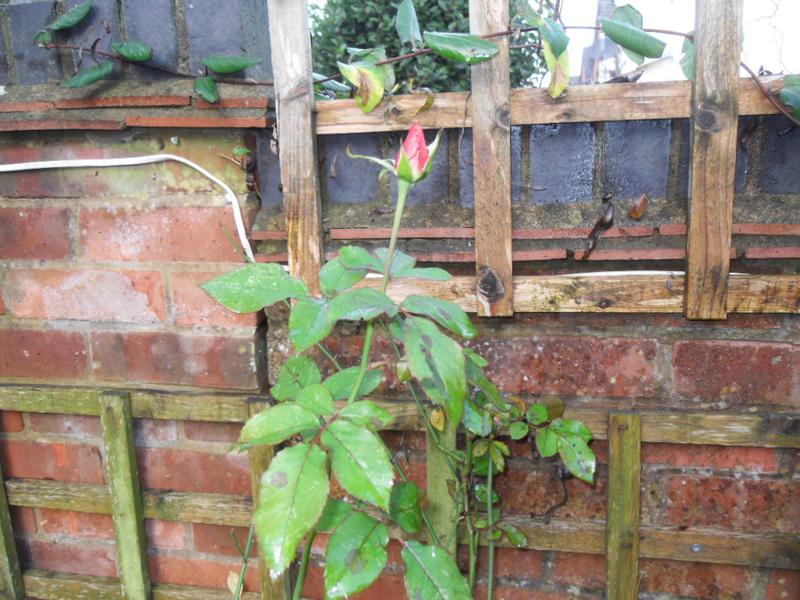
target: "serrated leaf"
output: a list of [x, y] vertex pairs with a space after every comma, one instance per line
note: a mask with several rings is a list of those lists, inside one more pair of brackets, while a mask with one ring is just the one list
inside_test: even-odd
[[312, 413], [319, 416], [325, 416], [332, 415], [334, 411], [334, 404], [333, 399], [329, 391], [321, 383], [316, 383], [303, 388], [298, 394], [295, 400], [296, 405], [303, 407]]
[[402, 0], [398, 6], [395, 27], [398, 35], [400, 39], [401, 45], [408, 43], [415, 49], [422, 43], [422, 38], [416, 13], [412, 0]]
[[[611, 19], [617, 21], [628, 24], [639, 29], [643, 28], [643, 19], [641, 13], [630, 4], [617, 7], [611, 12]], [[644, 58], [642, 55], [627, 49], [623, 47], [623, 51], [637, 64], [643, 64]]]
[[549, 420], [549, 416], [547, 407], [541, 404], [532, 404], [527, 408], [526, 417], [528, 422], [534, 425], [541, 425]]
[[[475, 474], [481, 477], [485, 477], [488, 476], [489, 468], [489, 455], [488, 452], [482, 456], [475, 458], [472, 464], [472, 469]], [[492, 462], [492, 470], [493, 474], [497, 474], [500, 472], [496, 463]]]
[[545, 458], [553, 456], [558, 452], [558, 438], [554, 432], [547, 427], [537, 429], [535, 439], [537, 449], [540, 455]]
[[53, 36], [51, 32], [47, 30], [43, 30], [38, 32], [35, 36], [33, 40], [34, 45], [38, 47], [46, 47], [53, 42]]
[[683, 55], [680, 60], [680, 65], [683, 73], [686, 78], [691, 81], [694, 80], [695, 74], [695, 52], [693, 40], [690, 38], [685, 38], [682, 47], [682, 53]]
[[306, 296], [297, 301], [292, 308], [288, 324], [290, 338], [297, 351], [301, 352], [313, 346], [328, 336], [331, 332], [334, 324], [329, 315], [329, 303], [325, 300], [310, 296]]
[[657, 38], [645, 32], [640, 28], [625, 22], [605, 18], [601, 18], [600, 23], [603, 30], [609, 38], [621, 47], [644, 57], [653, 58], [660, 58], [663, 54], [666, 44]]
[[465, 428], [472, 433], [481, 437], [489, 435], [492, 430], [492, 417], [488, 412], [476, 406], [474, 402], [467, 396], [464, 406], [464, 413], [462, 418], [462, 422]]
[[553, 420], [549, 427], [556, 433], [560, 435], [577, 435], [587, 442], [591, 440], [592, 436], [590, 431], [587, 426], [578, 420], [570, 419], [558, 418]]
[[66, 80], [61, 83], [61, 87], [68, 88], [78, 88], [85, 87], [99, 81], [106, 79], [111, 73], [113, 69], [113, 64], [107, 60], [97, 65], [80, 71], [71, 78]]
[[543, 39], [547, 41], [550, 46], [551, 50], [555, 56], [559, 56], [567, 50], [569, 39], [560, 23], [559, 23], [548, 17], [540, 18], [537, 28]]
[[429, 317], [446, 329], [466, 339], [470, 339], [477, 335], [477, 331], [464, 310], [454, 303], [430, 296], [416, 295], [410, 295], [402, 302], [401, 309], [408, 312]]
[[251, 263], [241, 268], [204, 283], [200, 287], [216, 300], [234, 312], [241, 313], [254, 312], [280, 301], [292, 298], [296, 299], [308, 295], [308, 290], [302, 282], [289, 276], [280, 265], [273, 263]]
[[332, 532], [347, 516], [353, 512], [353, 507], [346, 502], [335, 498], [328, 498], [326, 505], [320, 518], [314, 528], [318, 531], [327, 532]]
[[116, 53], [127, 60], [137, 62], [144, 62], [149, 60], [152, 56], [152, 48], [141, 42], [133, 40], [126, 40], [125, 42], [119, 43], [112, 43], [111, 46]]
[[558, 436], [558, 453], [567, 469], [576, 477], [589, 483], [593, 483], [596, 466], [596, 457], [583, 438], [578, 435], [569, 435], [567, 436]]
[[461, 63], [473, 65], [489, 59], [498, 52], [497, 46], [492, 42], [473, 34], [440, 32], [425, 32], [423, 36], [425, 42], [434, 53], [446, 59]]
[[352, 269], [369, 269], [378, 272], [383, 272], [383, 266], [377, 258], [365, 249], [359, 246], [345, 246], [339, 249], [339, 256], [341, 263], [345, 268]]
[[392, 274], [392, 278], [414, 278], [435, 281], [449, 281], [452, 277], [446, 270], [436, 267], [416, 267], [414, 268], [401, 270]]
[[[473, 493], [475, 497], [476, 501], [485, 506], [488, 500], [488, 486], [484, 483], [476, 483], [473, 489]], [[493, 489], [492, 494], [492, 504], [499, 502], [499, 496]]]
[[336, 419], [330, 423], [328, 427], [321, 435], [321, 442], [331, 450], [331, 459], [332, 469], [338, 481], [347, 492], [356, 497], [388, 511], [390, 495], [394, 476], [393, 468], [388, 451], [379, 437], [372, 431], [348, 419]]
[[348, 515], [331, 536], [326, 546], [325, 583], [326, 598], [347, 598], [365, 589], [379, 576], [386, 564], [388, 557], [385, 549], [389, 539], [388, 529], [382, 523], [362, 512], [353, 511]]
[[337, 66], [342, 74], [356, 89], [355, 101], [357, 106], [365, 113], [369, 113], [382, 101], [386, 85], [385, 74], [382, 68], [364, 61], [360, 61], [348, 64], [337, 61]]
[[[344, 400], [348, 398], [355, 383], [359, 372], [359, 367], [350, 367], [337, 372], [326, 379], [323, 384], [332, 395], [334, 400]], [[367, 396], [379, 386], [383, 379], [383, 373], [379, 370], [368, 370], [358, 392], [357, 397]]]
[[498, 528], [504, 532], [509, 542], [514, 546], [518, 548], [527, 548], [527, 538], [523, 531], [511, 524], [508, 523], [498, 524]]
[[548, 88], [549, 95], [553, 98], [557, 98], [563, 94], [567, 87], [569, 82], [569, 53], [566, 51], [559, 55], [555, 55], [547, 41], [543, 39], [542, 44], [545, 61], [550, 75], [550, 82]]
[[[390, 269], [390, 275], [394, 277], [396, 273], [412, 269], [416, 263], [415, 258], [399, 250], [395, 249], [392, 256], [392, 263]], [[379, 272], [383, 273], [385, 270], [386, 261], [388, 257], [388, 248], [376, 248], [374, 253], [380, 264], [381, 268]]]
[[392, 317], [397, 314], [398, 306], [384, 293], [372, 288], [359, 288], [345, 291], [333, 298], [329, 304], [329, 317], [332, 322], [340, 320], [371, 320], [382, 314]]
[[509, 430], [510, 437], [514, 440], [520, 440], [527, 436], [529, 432], [529, 426], [525, 423], [521, 421], [516, 421], [510, 425]]
[[320, 283], [323, 293], [329, 296], [350, 288], [364, 278], [367, 272], [366, 269], [349, 269], [343, 266], [338, 255], [326, 263], [319, 272]]
[[274, 445], [282, 442], [299, 433], [319, 429], [319, 420], [315, 414], [304, 407], [296, 404], [287, 403], [270, 407], [253, 415], [245, 424], [239, 436], [238, 443], [243, 450], [256, 445]]
[[374, 431], [387, 428], [393, 422], [394, 418], [388, 411], [369, 400], [363, 400], [351, 403], [344, 407], [339, 413], [339, 417], [347, 419], [360, 426], [368, 428]]
[[211, 76], [205, 76], [194, 79], [194, 92], [204, 100], [210, 103], [214, 103], [218, 102], [219, 98], [216, 82]]
[[91, 9], [92, 5], [91, 0], [77, 5], [70, 9], [60, 16], [45, 28], [52, 30], [61, 30], [70, 28], [78, 24], [87, 16]]
[[230, 74], [238, 72], [260, 63], [262, 59], [257, 57], [247, 56], [221, 55], [214, 55], [203, 59], [203, 64], [212, 71], [222, 74]]
[[406, 567], [405, 582], [408, 598], [430, 600], [471, 600], [472, 596], [468, 586], [452, 555], [442, 548], [437, 546], [424, 544], [411, 540], [406, 542], [401, 554]]
[[254, 525], [258, 539], [270, 568], [270, 574], [274, 578], [283, 573], [293, 561], [299, 542], [315, 525], [322, 513], [329, 493], [329, 482], [326, 468], [327, 456], [318, 446], [302, 443], [295, 446], [283, 449], [275, 456], [261, 479], [260, 497], [254, 516]]
[[422, 502], [424, 498], [424, 494], [420, 488], [414, 483], [410, 481], [403, 481], [395, 484], [391, 492], [389, 514], [392, 519], [405, 531], [409, 533], [416, 533], [421, 531], [423, 521], [422, 518]]
[[319, 370], [314, 361], [305, 356], [293, 356], [286, 361], [279, 371], [278, 381], [270, 390], [270, 394], [278, 401], [285, 401], [295, 399], [301, 390], [306, 387], [321, 381], [321, 375]]

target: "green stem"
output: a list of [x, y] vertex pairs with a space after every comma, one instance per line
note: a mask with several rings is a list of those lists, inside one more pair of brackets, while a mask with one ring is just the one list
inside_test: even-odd
[[292, 596], [292, 600], [301, 600], [302, 594], [302, 590], [307, 573], [309, 563], [313, 544], [317, 532], [312, 530], [307, 539], [305, 547], [302, 555], [297, 578]]
[[[470, 510], [469, 497], [470, 490], [468, 488], [463, 496], [465, 522], [468, 534], [468, 541], [469, 561], [468, 565], [469, 571], [468, 580], [470, 592], [474, 589], [476, 570], [477, 557], [475, 540], [476, 542], [476, 537], [472, 522]], [[462, 471], [462, 481], [469, 481], [469, 474], [472, 467], [471, 460], [472, 452], [473, 436], [467, 432], [466, 439], [465, 457], [466, 459]]]
[[340, 365], [335, 357], [327, 348], [322, 342], [318, 342], [317, 346], [322, 353], [327, 357], [334, 366], [337, 371], [341, 371], [342, 369], [341, 365]]
[[233, 596], [233, 600], [239, 600], [244, 586], [245, 578], [248, 567], [248, 561], [254, 539], [254, 528], [251, 524], [249, 531], [245, 549], [242, 556], [242, 564], [236, 588]]
[[487, 499], [486, 503], [487, 507], [488, 521], [487, 529], [488, 535], [488, 545], [487, 552], [488, 556], [487, 573], [487, 600], [493, 600], [495, 544], [491, 536], [491, 530], [494, 523], [493, 496], [493, 461], [490, 447], [488, 453]]

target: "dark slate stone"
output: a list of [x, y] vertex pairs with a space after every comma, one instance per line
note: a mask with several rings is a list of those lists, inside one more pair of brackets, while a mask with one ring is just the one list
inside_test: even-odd
[[681, 144], [679, 155], [678, 174], [678, 182], [676, 188], [676, 194], [681, 198], [688, 198], [691, 144], [690, 133], [690, 123], [689, 119], [681, 119], [673, 121], [679, 129]]
[[536, 204], [571, 203], [592, 199], [592, 177], [595, 146], [595, 130], [588, 122], [578, 124], [542, 125], [532, 127], [530, 154], [531, 158], [531, 179], [523, 193], [525, 200]]
[[511, 128], [510, 138], [511, 136], [511, 175], [512, 179], [511, 184], [512, 198], [512, 202], [519, 202], [524, 198], [523, 185], [521, 178], [521, 169], [522, 131], [522, 127], [515, 126]]
[[[470, 208], [474, 208], [474, 190], [473, 175], [472, 152], [472, 130], [464, 130], [459, 149], [459, 204], [463, 207]], [[454, 135], [458, 135], [459, 131], [454, 131]]]
[[[0, 27], [0, 46], [3, 50], [3, 55], [0, 59], [0, 85], [5, 85], [9, 83], [9, 70], [8, 57], [5, 53], [5, 40], [2, 29]], [[0, 6], [0, 20], [5, 19], [6, 8], [5, 6]]]
[[[87, 48], [91, 47], [95, 40], [100, 39], [95, 49], [111, 53], [111, 44], [121, 39], [118, 15], [115, 0], [94, 0], [91, 10], [82, 22], [63, 34], [68, 35], [71, 43], [80, 44]], [[84, 54], [79, 68], [91, 67], [95, 64], [90, 57]], [[67, 7], [72, 8], [86, 0], [68, 0]], [[111, 78], [119, 77], [120, 69], [115, 67], [115, 71]], [[75, 64], [78, 64], [79, 54], [75, 51]]]
[[248, 54], [261, 57], [263, 62], [247, 70], [250, 76], [262, 80], [269, 80], [273, 79], [271, 60], [271, 54], [269, 32], [269, 24], [266, 0], [240, 0], [240, 8], [242, 19], [242, 28], [244, 48]]
[[[447, 131], [443, 131], [438, 151], [434, 159], [434, 164], [427, 178], [421, 182], [414, 185], [408, 195], [407, 205], [428, 204], [439, 202], [447, 202], [449, 194], [448, 184], [449, 180]], [[396, 179], [392, 176], [390, 186], [392, 198], [396, 198]], [[391, 147], [399, 149], [402, 139], [396, 135], [391, 137], [396, 141]], [[433, 139], [432, 132], [427, 132], [426, 137], [430, 145]]]
[[[123, 0], [123, 6], [126, 34], [126, 38], [142, 42], [150, 46], [153, 50], [153, 57], [148, 64], [174, 70], [178, 67], [178, 36], [176, 27], [173, 0]], [[144, 79], [158, 79], [172, 77], [167, 74], [141, 67], [129, 66], [132, 77]]]
[[800, 188], [800, 170], [797, 166], [797, 156], [800, 151], [800, 128], [792, 126], [782, 114], [763, 118], [764, 138], [763, 149], [761, 157], [761, 180], [758, 187], [766, 194], [796, 194]]
[[272, 129], [257, 131], [257, 149], [259, 185], [262, 207], [279, 207], [283, 201], [283, 195], [281, 189], [279, 158], [277, 152], [277, 146], [273, 148], [271, 140]]
[[382, 136], [374, 134], [352, 134], [344, 135], [322, 136], [318, 138], [318, 150], [322, 165], [321, 176], [324, 181], [322, 188], [325, 192], [324, 201], [334, 203], [359, 203], [373, 201], [378, 197], [378, 176], [381, 170], [380, 166], [365, 160], [349, 158], [344, 151], [349, 144], [353, 153], [371, 156], [381, 157], [381, 146]]
[[14, 57], [19, 84], [33, 84], [61, 80], [61, 71], [57, 52], [36, 47], [33, 43], [33, 39], [39, 31], [53, 20], [54, 16], [53, 8], [54, 4], [51, 0], [46, 1], [9, 5], [8, 10]]
[[613, 192], [616, 199], [626, 199], [637, 198], [645, 192], [651, 198], [664, 198], [666, 194], [669, 166], [670, 121], [664, 119], [656, 121], [606, 122], [606, 146], [604, 150], [604, 187]]

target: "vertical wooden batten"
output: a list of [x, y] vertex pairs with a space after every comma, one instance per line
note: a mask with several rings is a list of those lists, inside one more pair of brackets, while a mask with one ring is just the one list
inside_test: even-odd
[[23, 600], [26, 596], [23, 581], [22, 573], [13, 532], [8, 500], [1, 468], [0, 469], [0, 482], [3, 486], [0, 490], [0, 538], [2, 538], [2, 556], [0, 556], [0, 575], [2, 586], [0, 590], [2, 597], [11, 600]]
[[287, 228], [289, 265], [291, 274], [302, 279], [308, 286], [312, 294], [320, 294], [318, 272], [322, 265], [321, 211], [315, 129], [313, 119], [314, 100], [313, 93], [312, 65], [307, 2], [294, 0], [268, 0], [269, 23], [276, 102], [280, 168]]
[[[475, 241], [478, 284], [477, 288], [478, 314], [482, 316], [509, 316], [513, 314], [511, 175], [510, 114], [510, 80], [508, 39], [504, 36], [491, 40], [498, 46], [498, 53], [490, 59], [473, 66], [471, 70], [472, 90], [471, 98], [472, 104], [473, 169], [475, 204]], [[495, 0], [469, 0], [470, 31], [474, 34], [485, 34], [506, 29], [509, 22], [508, 3]]]
[[687, 270], [684, 312], [688, 319], [725, 319], [727, 314], [728, 277], [729, 273], [738, 119], [739, 69], [742, 44], [742, 0], [696, 0], [695, 57], [695, 75], [692, 91], [692, 132], [687, 243]]

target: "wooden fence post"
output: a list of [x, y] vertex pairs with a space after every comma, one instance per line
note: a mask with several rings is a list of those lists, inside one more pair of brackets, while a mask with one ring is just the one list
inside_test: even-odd
[[151, 592], [142, 501], [135, 447], [130, 397], [127, 393], [106, 392], [100, 396], [100, 414], [103, 430], [106, 471], [110, 487], [112, 512], [115, 535], [118, 567], [123, 594], [126, 600], [150, 600]]
[[0, 557], [0, 576], [2, 580], [2, 595], [12, 600], [22, 600], [26, 597], [23, 582], [22, 574], [12, 527], [8, 500], [1, 467], [0, 470], [0, 483], [2, 487], [0, 491], [0, 538], [2, 538], [2, 557]]
[[[431, 434], [427, 432], [426, 436], [427, 462], [426, 491], [428, 499], [428, 510], [433, 527], [445, 548], [455, 555], [457, 544], [457, 536], [453, 523], [453, 518], [456, 513], [455, 501], [451, 492], [451, 484], [447, 482], [453, 480], [453, 476], [449, 467], [446, 456], [437, 445]], [[456, 446], [456, 428], [448, 420], [445, 430], [439, 434], [439, 441], [446, 450], [454, 450]]]

